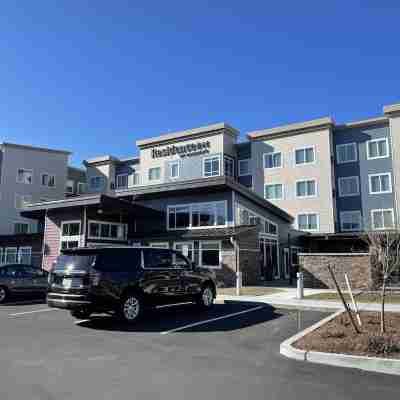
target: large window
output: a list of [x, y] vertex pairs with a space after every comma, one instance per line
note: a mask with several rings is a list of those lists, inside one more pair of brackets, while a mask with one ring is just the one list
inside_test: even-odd
[[282, 166], [282, 153], [280, 152], [270, 152], [272, 153], [268, 153], [264, 154], [264, 168], [269, 169], [277, 168], [281, 168]]
[[316, 180], [312, 179], [310, 180], [305, 180], [297, 181], [296, 184], [296, 197], [300, 198], [311, 197], [315, 197], [317, 193], [316, 182]]
[[169, 164], [170, 168], [170, 178], [173, 179], [179, 178], [180, 174], [180, 166], [179, 161], [174, 161]]
[[30, 247], [20, 247], [18, 251], [18, 263], [23, 264], [27, 264], [27, 265], [31, 264], [32, 248]]
[[30, 184], [34, 183], [33, 182], [33, 171], [31, 170], [20, 168], [17, 172], [17, 183]]
[[265, 198], [269, 200], [279, 200], [283, 199], [283, 185], [281, 184], [266, 184], [265, 187]]
[[17, 263], [18, 260], [17, 255], [17, 248], [15, 247], [7, 247], [9, 248], [5, 248], [4, 263], [7, 264], [13, 264]]
[[392, 192], [391, 173], [383, 173], [381, 174], [373, 174], [369, 175], [369, 188], [370, 194], [375, 194], [390, 193]]
[[367, 144], [367, 159], [372, 159], [385, 158], [389, 156], [389, 152], [388, 139], [386, 138], [379, 138], [381, 139], [376, 139], [368, 141]]
[[160, 180], [161, 178], [161, 168], [159, 167], [153, 167], [155, 168], [150, 168], [148, 171], [148, 179], [149, 181], [153, 181]]
[[101, 221], [89, 221], [88, 226], [89, 224], [89, 232], [88, 239], [97, 239], [118, 240], [126, 240], [127, 233], [126, 224], [105, 222]]
[[295, 164], [298, 165], [302, 165], [311, 163], [315, 162], [315, 148], [313, 147], [305, 147], [307, 148], [296, 149], [295, 152]]
[[104, 182], [104, 178], [99, 176], [95, 176], [90, 178], [90, 185], [91, 189], [93, 189], [98, 190], [103, 188]]
[[235, 175], [235, 166], [234, 168], [235, 163], [234, 159], [230, 157], [226, 156], [224, 158], [224, 174], [227, 176], [234, 177]]
[[14, 224], [14, 233], [17, 234], [26, 234], [30, 233], [30, 224], [28, 223], [19, 222]]
[[245, 159], [243, 160], [239, 160], [238, 162], [239, 172], [239, 176], [251, 175], [250, 166], [250, 161], [249, 159]]
[[340, 213], [340, 218], [341, 230], [344, 231], [361, 231], [362, 226], [361, 215], [361, 211], [356, 210], [354, 211], [344, 211]]
[[212, 157], [204, 158], [203, 163], [203, 176], [206, 177], [219, 176], [220, 174], [220, 160], [221, 160], [220, 156], [214, 156]]
[[220, 201], [222, 202], [202, 203], [197, 203], [193, 204], [172, 206], [168, 207], [168, 229], [186, 229], [216, 226], [225, 226], [227, 222], [226, 214], [227, 210], [226, 201]]
[[221, 242], [217, 241], [201, 241], [200, 244], [200, 263], [199, 263], [201, 267], [214, 268], [221, 268]]
[[350, 176], [348, 177], [339, 177], [338, 180], [339, 192], [339, 196], [342, 197], [356, 196], [360, 194], [359, 185], [359, 177], [357, 176]]
[[239, 222], [238, 220], [239, 225], [260, 225], [260, 232], [272, 235], [276, 235], [278, 232], [278, 226], [274, 223], [240, 205], [239, 210]]
[[378, 209], [374, 210], [371, 210], [372, 228], [375, 229], [392, 229], [394, 226], [394, 213], [393, 209]]
[[126, 173], [124, 174], [118, 174], [116, 177], [116, 184], [117, 189], [123, 188], [127, 188], [128, 186], [128, 174]]
[[47, 174], [46, 173], [41, 175], [41, 184], [42, 186], [51, 187], [55, 187], [55, 175]]
[[357, 160], [357, 147], [356, 143], [348, 143], [344, 144], [341, 144], [336, 146], [337, 163], [339, 164], [358, 161]]
[[65, 249], [79, 247], [80, 241], [80, 234], [81, 228], [80, 221], [70, 221], [61, 223], [61, 249]]
[[298, 225], [298, 229], [300, 230], [309, 231], [317, 231], [319, 228], [319, 217], [317, 213], [302, 213], [304, 214], [299, 214], [297, 218]]

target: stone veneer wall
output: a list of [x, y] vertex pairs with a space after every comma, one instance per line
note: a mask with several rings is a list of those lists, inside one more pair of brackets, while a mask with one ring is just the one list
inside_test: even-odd
[[372, 270], [369, 253], [301, 253], [299, 256], [300, 271], [304, 273], [304, 286], [307, 288], [326, 288], [335, 289], [334, 284], [326, 265], [330, 265], [335, 273], [336, 278], [341, 288], [346, 288], [346, 284], [344, 278], [344, 272], [347, 272], [353, 289], [373, 289], [376, 285], [376, 275]]

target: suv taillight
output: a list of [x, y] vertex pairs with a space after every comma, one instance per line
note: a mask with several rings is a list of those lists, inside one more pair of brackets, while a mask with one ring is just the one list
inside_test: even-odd
[[92, 286], [98, 286], [101, 278], [101, 273], [99, 271], [92, 269], [90, 272], [90, 281]]

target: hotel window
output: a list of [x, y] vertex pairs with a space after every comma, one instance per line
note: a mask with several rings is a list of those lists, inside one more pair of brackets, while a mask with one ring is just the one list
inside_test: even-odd
[[21, 209], [25, 207], [32, 202], [32, 196], [30, 195], [20, 195], [16, 194], [15, 197], [15, 208], [17, 209]]
[[272, 200], [279, 200], [283, 198], [283, 185], [281, 184], [266, 184], [265, 187], [265, 199]]
[[234, 159], [230, 157], [225, 156], [224, 159], [224, 172], [225, 176], [233, 177], [235, 176]]
[[221, 268], [221, 242], [217, 241], [201, 241], [200, 244], [200, 259], [199, 261], [200, 267], [213, 268]]
[[126, 240], [127, 234], [126, 224], [116, 223], [111, 223], [99, 221], [89, 221], [89, 233], [88, 237], [91, 239], [97, 239], [120, 240]]
[[273, 153], [268, 153], [264, 154], [264, 168], [269, 169], [278, 168], [282, 167], [282, 153], [280, 152], [271, 152]]
[[91, 177], [90, 180], [90, 187], [93, 189], [100, 189], [103, 187], [104, 183], [103, 177], [97, 176], [95, 177]]
[[277, 225], [267, 220], [266, 220], [264, 224], [265, 233], [273, 235], [276, 235], [278, 230]]
[[6, 264], [13, 264], [17, 263], [17, 248], [15, 247], [10, 247], [5, 249], [4, 262]]
[[18, 262], [19, 264], [23, 264], [30, 265], [31, 263], [32, 248], [30, 247], [20, 247], [18, 251]]
[[315, 161], [315, 151], [314, 147], [309, 147], [305, 148], [297, 149], [295, 151], [295, 164], [298, 165], [302, 165], [312, 163]]
[[375, 174], [369, 175], [369, 190], [370, 194], [377, 194], [390, 193], [392, 192], [391, 173], [383, 173], [381, 174]]
[[389, 156], [388, 139], [386, 138], [380, 138], [382, 139], [377, 139], [371, 140], [367, 142], [367, 159], [373, 159], [384, 158]]
[[74, 192], [74, 181], [72, 180], [67, 180], [66, 187], [66, 193], [73, 194]]
[[62, 222], [61, 227], [61, 249], [65, 249], [79, 247], [80, 239], [80, 232], [81, 228], [80, 221], [70, 221], [66, 222]]
[[361, 216], [361, 211], [344, 211], [340, 213], [340, 217], [341, 229], [343, 231], [361, 231], [362, 227]]
[[244, 159], [246, 160], [239, 160], [238, 162], [239, 172], [239, 176], [249, 175], [251, 174], [250, 169], [250, 160], [248, 159]]
[[31, 170], [24, 169], [20, 168], [22, 169], [18, 169], [17, 176], [17, 183], [30, 184], [34, 183], [33, 182], [33, 171]]
[[314, 180], [304, 180], [296, 182], [296, 197], [300, 198], [311, 197], [315, 197], [316, 195], [316, 181]]
[[41, 184], [42, 186], [51, 187], [55, 187], [55, 176], [53, 175], [46, 174], [42, 174], [41, 177]]
[[179, 177], [180, 175], [180, 168], [179, 161], [173, 161], [175, 162], [171, 162], [169, 166], [170, 166], [170, 178], [175, 179]]
[[151, 181], [160, 180], [161, 176], [161, 168], [159, 167], [153, 167], [155, 168], [150, 168], [148, 171], [148, 180]]
[[344, 144], [336, 145], [337, 163], [339, 164], [358, 161], [357, 160], [357, 147], [356, 143], [348, 143]]
[[206, 158], [203, 161], [203, 176], [206, 177], [219, 176], [220, 174], [220, 156], [216, 156], [212, 157]]
[[393, 209], [382, 209], [378, 210], [371, 210], [372, 224], [373, 229], [392, 229], [394, 226], [394, 214]]
[[30, 233], [30, 224], [28, 223], [15, 223], [14, 226], [14, 234], [26, 234]]
[[315, 231], [319, 229], [319, 221], [318, 214], [314, 213], [302, 213], [304, 214], [299, 214], [297, 218], [298, 225], [298, 229], [300, 230], [309, 231]]
[[117, 189], [123, 188], [127, 188], [128, 186], [128, 174], [118, 174], [116, 177], [117, 185]]
[[339, 177], [338, 179], [339, 193], [339, 197], [344, 197], [357, 196], [360, 194], [359, 187], [359, 177], [357, 176], [351, 176], [349, 177]]

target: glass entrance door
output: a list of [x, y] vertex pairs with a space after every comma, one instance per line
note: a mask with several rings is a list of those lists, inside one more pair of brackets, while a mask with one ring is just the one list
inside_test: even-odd
[[261, 263], [261, 274], [265, 280], [280, 279], [279, 255], [278, 253], [279, 249], [278, 242], [276, 239], [264, 238], [260, 238], [259, 245], [260, 243]]

